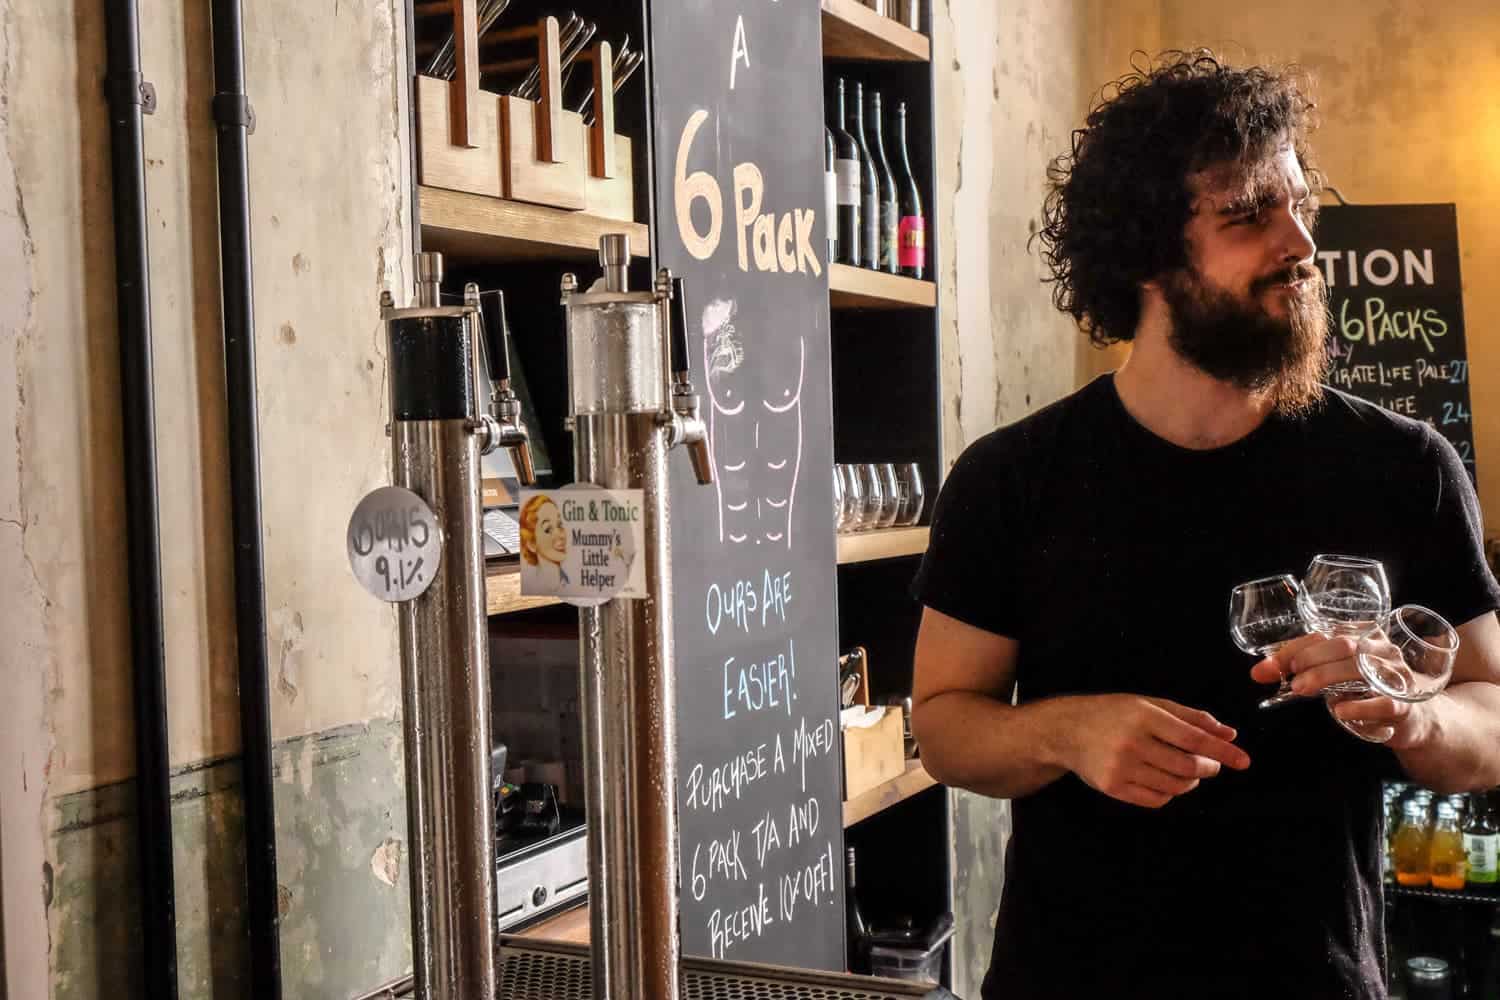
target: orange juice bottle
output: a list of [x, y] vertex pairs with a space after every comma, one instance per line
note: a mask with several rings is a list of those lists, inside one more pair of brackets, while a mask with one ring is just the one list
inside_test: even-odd
[[1428, 828], [1425, 807], [1417, 800], [1408, 800], [1403, 806], [1401, 823], [1396, 832], [1392, 842], [1392, 853], [1398, 884], [1406, 886], [1424, 886], [1430, 883], [1430, 832]]
[[1448, 801], [1438, 805], [1438, 819], [1431, 838], [1429, 853], [1429, 863], [1431, 883], [1436, 889], [1459, 890], [1464, 888], [1466, 879], [1467, 855], [1460, 830], [1457, 810]]

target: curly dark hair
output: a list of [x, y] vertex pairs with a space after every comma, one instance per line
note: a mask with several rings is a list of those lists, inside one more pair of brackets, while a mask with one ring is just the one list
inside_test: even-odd
[[[1207, 50], [1165, 52], [1152, 61], [1139, 52], [1132, 60], [1133, 71], [1103, 88], [1081, 129], [1073, 132], [1071, 150], [1049, 164], [1043, 227], [1032, 237], [1041, 241], [1056, 308], [1071, 315], [1096, 346], [1133, 339], [1140, 312], [1140, 283], [1189, 263], [1183, 232], [1193, 210], [1188, 176], [1220, 163], [1256, 164], [1290, 143], [1316, 196], [1322, 185], [1306, 144], [1317, 122], [1303, 73], [1293, 67], [1231, 67]], [[1308, 222], [1317, 202], [1309, 199]]]

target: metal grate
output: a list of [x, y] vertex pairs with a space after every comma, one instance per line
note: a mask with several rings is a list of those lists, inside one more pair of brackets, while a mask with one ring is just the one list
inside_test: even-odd
[[[750, 971], [719, 972], [691, 966], [712, 964], [696, 961], [683, 969], [682, 990], [684, 1000], [896, 1000], [927, 995], [914, 984], [891, 983], [891, 990], [869, 988], [870, 979], [843, 977], [857, 982], [858, 986], [834, 985], [811, 980], [839, 978], [816, 974], [804, 975], [798, 970], [786, 970], [786, 976], [776, 978]], [[520, 947], [512, 940], [502, 949], [499, 978], [498, 1000], [594, 1000], [591, 983], [591, 960], [588, 953]]]
[[870, 992], [755, 979], [743, 976], [722, 976], [690, 971], [685, 975], [684, 988], [685, 1000], [887, 1000], [892, 994]]
[[506, 949], [502, 952], [497, 1000], [594, 1000], [591, 985], [591, 960], [586, 954], [583, 958], [539, 952]]

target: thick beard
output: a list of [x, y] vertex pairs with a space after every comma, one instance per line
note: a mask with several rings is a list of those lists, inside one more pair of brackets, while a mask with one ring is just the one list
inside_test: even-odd
[[[1249, 302], [1211, 284], [1190, 265], [1167, 276], [1160, 284], [1173, 321], [1168, 342], [1180, 357], [1210, 376], [1255, 393], [1268, 395], [1276, 412], [1293, 417], [1309, 411], [1322, 399], [1323, 383], [1331, 363], [1326, 344], [1327, 324], [1327, 291], [1319, 271], [1304, 263], [1264, 277], [1251, 284]], [[1272, 316], [1260, 304], [1260, 294], [1275, 284], [1296, 278], [1306, 279], [1299, 292], [1291, 297], [1285, 319]]]

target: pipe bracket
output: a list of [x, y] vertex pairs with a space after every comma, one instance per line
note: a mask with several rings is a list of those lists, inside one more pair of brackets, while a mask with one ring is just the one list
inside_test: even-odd
[[117, 75], [106, 80], [105, 88], [107, 98], [110, 104], [117, 108], [130, 105], [140, 105], [143, 114], [153, 115], [157, 108], [157, 95], [153, 84], [145, 81], [140, 73]]
[[220, 127], [245, 127], [248, 134], [255, 134], [256, 119], [254, 110], [246, 94], [216, 93], [213, 99], [213, 118]]

